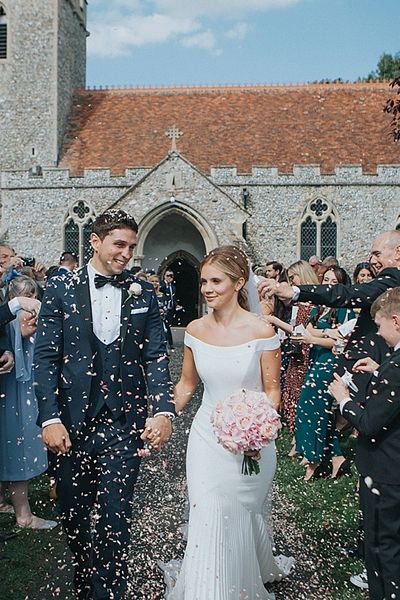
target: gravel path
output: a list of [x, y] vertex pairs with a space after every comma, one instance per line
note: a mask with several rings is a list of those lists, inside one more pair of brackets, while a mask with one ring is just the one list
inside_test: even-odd
[[[133, 526], [133, 536], [130, 591], [129, 600], [162, 600], [164, 587], [161, 575], [156, 566], [157, 559], [168, 561], [173, 558], [181, 558], [185, 547], [179, 529], [182, 524], [185, 502], [185, 453], [187, 437], [191, 421], [200, 401], [201, 391], [199, 390], [191, 402], [185, 415], [176, 421], [172, 440], [160, 454], [154, 454], [143, 462], [141, 474], [136, 490], [135, 519]], [[273, 493], [273, 523], [275, 543], [278, 553], [285, 553], [294, 555], [296, 559], [296, 568], [288, 579], [270, 586], [278, 600], [329, 600], [329, 590], [322, 589], [318, 580], [318, 572], [324, 567], [318, 556], [318, 551], [302, 532], [298, 530], [290, 519], [292, 508], [284, 497], [274, 488]], [[174, 380], [178, 376], [182, 354], [180, 350], [175, 350], [171, 357], [171, 369]]]

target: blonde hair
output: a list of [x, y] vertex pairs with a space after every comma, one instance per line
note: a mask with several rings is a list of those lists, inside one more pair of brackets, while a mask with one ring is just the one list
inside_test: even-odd
[[303, 260], [299, 260], [289, 266], [287, 272], [289, 276], [296, 275], [300, 278], [300, 285], [306, 285], [319, 284], [319, 280], [314, 270], [309, 263]]
[[[241, 278], [245, 279], [245, 283], [248, 281], [250, 272], [249, 263], [247, 256], [240, 248], [232, 245], [226, 245], [214, 249], [204, 258], [200, 265], [200, 270], [207, 264], [213, 265], [230, 278], [235, 283]], [[247, 292], [243, 286], [238, 293], [238, 302], [241, 307], [248, 311], [250, 310]]]
[[384, 317], [389, 318], [395, 314], [400, 314], [400, 287], [396, 287], [388, 290], [379, 296], [373, 303], [371, 307], [371, 315], [374, 320], [378, 312]]

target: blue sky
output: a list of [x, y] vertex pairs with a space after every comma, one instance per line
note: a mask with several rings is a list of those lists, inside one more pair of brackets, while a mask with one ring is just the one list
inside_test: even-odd
[[352, 81], [367, 74], [375, 68], [381, 54], [387, 52], [393, 54], [400, 51], [400, 0], [88, 0], [88, 29], [91, 34], [88, 40], [87, 86], [109, 85], [134, 86], [294, 83], [339, 78]]

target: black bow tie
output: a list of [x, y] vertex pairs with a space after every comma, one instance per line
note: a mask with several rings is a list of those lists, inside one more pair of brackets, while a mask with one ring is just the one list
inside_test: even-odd
[[95, 274], [94, 282], [96, 289], [100, 289], [107, 284], [109, 284], [115, 287], [122, 287], [124, 279], [124, 275], [122, 274], [107, 277], [99, 274]]

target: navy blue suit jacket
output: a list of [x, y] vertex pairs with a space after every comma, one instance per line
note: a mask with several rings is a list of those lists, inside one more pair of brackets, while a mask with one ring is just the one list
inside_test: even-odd
[[400, 286], [400, 268], [386, 268], [381, 271], [376, 278], [367, 283], [359, 284], [348, 286], [342, 284], [332, 285], [299, 285], [300, 293], [298, 300], [302, 302], [309, 301], [317, 305], [322, 305], [333, 307], [360, 308], [361, 309], [356, 326], [349, 340], [357, 341], [370, 334], [376, 332], [376, 326], [371, 316], [370, 312], [371, 306], [376, 298], [389, 289]]
[[400, 349], [393, 353], [391, 357], [384, 361], [371, 379], [367, 391], [367, 395], [364, 408], [353, 401], [347, 402], [343, 409], [343, 415], [360, 433], [357, 443], [357, 467], [362, 476], [369, 476], [375, 481], [400, 486]]
[[[88, 408], [93, 377], [93, 342], [94, 338], [87, 266], [77, 272], [51, 279], [45, 291], [39, 316], [34, 362], [35, 391], [39, 406], [38, 424], [58, 416], [74, 438], [83, 425]], [[122, 395], [122, 406], [129, 424], [136, 429], [143, 428], [147, 413], [148, 396], [153, 404], [153, 412], [166, 411], [174, 413], [173, 399], [164, 334], [157, 301], [152, 285], [136, 278], [125, 270], [126, 279], [122, 291], [121, 326], [121, 355], [120, 372]], [[128, 289], [132, 282], [139, 284], [143, 292], [138, 296], [129, 296]]]

